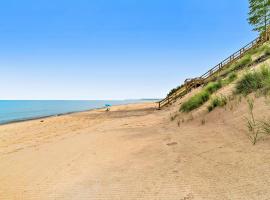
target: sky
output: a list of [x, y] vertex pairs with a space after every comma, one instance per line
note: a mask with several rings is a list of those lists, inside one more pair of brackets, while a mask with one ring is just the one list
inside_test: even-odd
[[0, 1], [0, 99], [19, 100], [45, 100], [49, 99], [80, 100], [157, 98], [162, 98], [173, 88], [183, 83], [185, 79], [199, 76], [255, 38], [257, 35], [247, 21], [248, 5], [248, 0], [134, 0], [12, 0]]

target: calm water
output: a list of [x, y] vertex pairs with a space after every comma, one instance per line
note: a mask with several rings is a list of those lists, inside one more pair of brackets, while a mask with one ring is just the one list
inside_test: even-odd
[[105, 104], [116, 105], [121, 105], [125, 104], [134, 103], [144, 102], [146, 101], [138, 100], [112, 101], [8, 101], [4, 100], [0, 102], [0, 124], [8, 123], [11, 122], [37, 118], [55, 115], [64, 114], [72, 112], [76, 112], [89, 110], [104, 107]]

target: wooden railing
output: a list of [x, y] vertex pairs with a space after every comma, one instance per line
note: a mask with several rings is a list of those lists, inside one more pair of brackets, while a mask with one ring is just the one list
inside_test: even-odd
[[171, 94], [166, 97], [166, 98], [158, 102], [158, 108], [160, 109], [165, 106], [168, 105], [176, 99], [181, 98], [191, 91], [192, 89], [204, 84], [210, 82], [212, 78], [227, 67], [229, 66], [234, 62], [238, 60], [244, 56], [247, 52], [261, 45], [265, 42], [269, 40], [268, 34], [263, 35], [265, 36], [260, 36], [230, 56], [202, 75], [198, 78], [188, 80], [184, 81], [186, 82]]

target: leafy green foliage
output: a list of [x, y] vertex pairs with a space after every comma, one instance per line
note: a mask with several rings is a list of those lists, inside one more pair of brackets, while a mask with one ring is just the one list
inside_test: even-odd
[[251, 25], [254, 26], [254, 31], [258, 31], [261, 33], [265, 32], [269, 23], [270, 17], [270, 0], [249, 0], [249, 6], [250, 10], [249, 12], [249, 16], [248, 20]]

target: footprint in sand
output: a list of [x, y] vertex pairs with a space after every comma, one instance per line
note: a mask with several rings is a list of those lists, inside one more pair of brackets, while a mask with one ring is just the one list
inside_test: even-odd
[[176, 142], [171, 142], [173, 143], [168, 143], [167, 146], [173, 146], [179, 144]]

